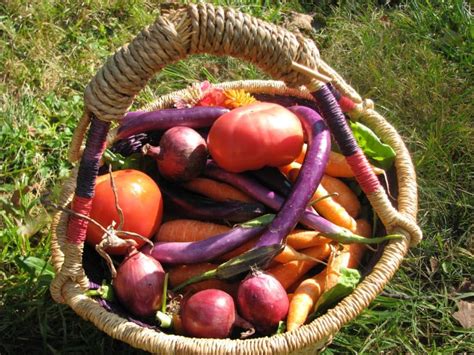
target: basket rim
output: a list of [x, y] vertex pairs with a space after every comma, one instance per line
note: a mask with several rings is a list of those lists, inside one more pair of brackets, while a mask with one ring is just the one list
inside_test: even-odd
[[[345, 324], [357, 316], [376, 296], [393, 276], [407, 251], [409, 235], [403, 228], [395, 227], [394, 231], [405, 235], [407, 239], [392, 241], [386, 246], [382, 256], [373, 269], [357, 287], [355, 291], [322, 316], [294, 331], [274, 336], [243, 340], [225, 339], [204, 339], [165, 334], [141, 327], [105, 310], [97, 302], [82, 294], [83, 282], [70, 280], [65, 282], [63, 289], [64, 299], [77, 314], [93, 323], [104, 332], [135, 347], [150, 351], [208, 353], [211, 348], [215, 353], [242, 352], [246, 351], [257, 352], [292, 352], [307, 348], [314, 348], [326, 343]], [[394, 147], [397, 153], [396, 164], [399, 189], [412, 181], [408, 181], [406, 176], [399, 177], [399, 169], [406, 159], [411, 163], [409, 154], [395, 129], [381, 116], [365, 104], [361, 103], [351, 116], [365, 123], [384, 139], [393, 140], [397, 143]], [[254, 90], [267, 90], [277, 93], [288, 93], [297, 94], [301, 97], [308, 97], [308, 91], [302, 88], [290, 89], [283, 82], [270, 80], [245, 80], [216, 84], [220, 87], [247, 88]], [[70, 247], [66, 241], [65, 233], [68, 217], [60, 211], [54, 217], [52, 246], [54, 267], [58, 272], [62, 267], [64, 249]], [[76, 179], [74, 170], [71, 178], [64, 185], [60, 203], [65, 207], [72, 199]], [[143, 109], [150, 110], [169, 104], [177, 92], [173, 92], [158, 99]], [[406, 203], [400, 205], [400, 211], [416, 218], [416, 198], [412, 198]], [[108, 138], [109, 144], [113, 139], [113, 135]], [[414, 172], [407, 177], [414, 178]]]

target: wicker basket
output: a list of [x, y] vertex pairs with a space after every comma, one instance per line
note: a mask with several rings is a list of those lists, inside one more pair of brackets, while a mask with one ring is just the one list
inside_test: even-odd
[[[66, 303], [78, 314], [111, 336], [138, 348], [155, 353], [216, 353], [313, 353], [325, 347], [340, 328], [364, 310], [394, 275], [409, 247], [421, 241], [421, 232], [416, 224], [417, 202], [416, 177], [408, 151], [394, 128], [374, 109], [371, 100], [364, 100], [332, 69], [321, 59], [313, 42], [280, 28], [231, 9], [202, 4], [188, 6], [158, 17], [155, 23], [141, 32], [131, 43], [118, 50], [99, 71], [87, 87], [85, 93], [85, 112], [75, 132], [70, 149], [70, 160], [74, 162], [81, 158], [79, 165], [63, 188], [60, 204], [65, 207], [71, 205], [75, 211], [89, 214], [100, 158], [105, 148], [114, 138], [114, 130], [109, 131], [112, 121], [119, 121], [130, 107], [135, 96], [155, 73], [166, 65], [196, 53], [233, 56], [254, 63], [278, 81], [241, 81], [220, 84], [225, 88], [241, 88], [253, 93], [290, 95], [314, 100], [311, 94], [328, 80], [340, 92], [351, 119], [359, 120], [373, 129], [382, 139], [393, 147], [397, 154], [395, 164], [398, 187], [398, 210], [394, 208], [381, 187], [372, 188], [366, 195], [388, 232], [401, 234], [407, 238], [387, 244], [378, 262], [353, 293], [324, 315], [295, 331], [275, 336], [243, 340], [190, 338], [162, 333], [139, 325], [106, 310], [94, 300], [83, 293], [90, 285], [82, 264], [83, 249], [87, 224], [85, 220], [60, 212], [54, 217], [52, 251], [56, 276], [51, 285], [51, 292], [55, 301]], [[176, 94], [172, 93], [143, 108], [149, 110], [170, 107]], [[84, 149], [82, 143], [87, 129], [89, 133]]]

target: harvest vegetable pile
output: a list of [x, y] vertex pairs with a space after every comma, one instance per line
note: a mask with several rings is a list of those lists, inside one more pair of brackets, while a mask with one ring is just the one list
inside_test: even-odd
[[[265, 336], [295, 330], [327, 310], [352, 291], [362, 278], [360, 270], [370, 268], [384, 242], [401, 236], [375, 237], [376, 218], [346, 159], [345, 147], [332, 144], [333, 127], [326, 119], [328, 108], [316, 106], [316, 102], [275, 95], [252, 95], [242, 90], [224, 90], [205, 83], [195, 85], [191, 93], [175, 98], [175, 108], [146, 112], [129, 112], [116, 130], [115, 141], [105, 153], [96, 183], [86, 240], [89, 247], [84, 256], [91, 259], [84, 266], [93, 283], [88, 293], [105, 307], [134, 321], [161, 331], [193, 337], [214, 338], [243, 338]], [[380, 141], [367, 126], [351, 122], [350, 127], [359, 145], [372, 163], [371, 170], [386, 182], [386, 170], [391, 168], [395, 155], [393, 149]], [[347, 102], [339, 100], [343, 110]]]

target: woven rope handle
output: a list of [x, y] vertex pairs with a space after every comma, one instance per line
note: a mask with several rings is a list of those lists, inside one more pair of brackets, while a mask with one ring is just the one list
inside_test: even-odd
[[77, 161], [84, 136], [92, 115], [103, 121], [120, 120], [130, 107], [136, 95], [158, 71], [167, 65], [197, 53], [206, 53], [221, 56], [232, 56], [255, 64], [274, 78], [282, 80], [294, 87], [306, 84], [311, 80], [308, 76], [294, 70], [293, 63], [298, 63], [310, 68], [318, 68], [319, 53], [313, 41], [292, 33], [284, 29], [229, 8], [215, 7], [209, 4], [191, 5], [169, 14], [158, 17], [154, 24], [140, 32], [134, 40], [117, 51], [96, 74], [85, 90], [85, 112], [77, 128], [71, 144], [69, 157], [71, 161]]

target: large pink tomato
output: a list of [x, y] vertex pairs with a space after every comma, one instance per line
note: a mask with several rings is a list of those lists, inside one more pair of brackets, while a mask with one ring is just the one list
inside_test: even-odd
[[304, 135], [302, 126], [297, 116], [282, 106], [271, 103], [260, 102], [235, 109], [221, 116], [212, 126], [208, 136], [208, 148], [212, 157], [221, 168], [233, 172], [239, 172], [258, 169], [267, 166], [279, 166], [291, 163], [300, 153], [303, 145]]
[[[152, 237], [157, 230], [162, 220], [163, 208], [162, 196], [159, 188], [152, 178], [144, 173], [137, 170], [128, 169], [113, 172], [114, 180], [118, 197], [118, 203], [124, 214], [124, 224], [122, 230], [137, 233], [146, 238]], [[119, 225], [119, 216], [115, 204], [115, 200], [113, 191], [111, 187], [109, 173], [98, 177], [96, 183], [95, 194], [93, 198], [90, 216], [106, 228], [114, 221]], [[86, 239], [89, 244], [94, 245], [98, 244], [102, 239], [103, 233], [98, 227], [89, 222], [88, 226]], [[126, 253], [125, 248], [106, 249], [111, 254], [117, 255]], [[138, 248], [144, 244], [144, 241], [136, 237], [132, 237], [138, 242]]]

